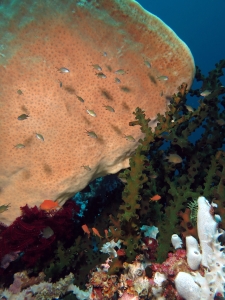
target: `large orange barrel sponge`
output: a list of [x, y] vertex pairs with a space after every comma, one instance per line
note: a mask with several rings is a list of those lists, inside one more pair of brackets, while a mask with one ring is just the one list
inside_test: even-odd
[[129, 166], [129, 158], [137, 146], [139, 138], [143, 136], [138, 126], [130, 127], [128, 123], [134, 119], [133, 112], [137, 106], [145, 110], [147, 116], [152, 119], [150, 126], [154, 126], [154, 119], [158, 113], [164, 113], [172, 94], [177, 92], [177, 87], [185, 81], [190, 89], [195, 70], [193, 58], [188, 48], [169, 27], [158, 18], [143, 9], [136, 1], [126, 0], [64, 0], [38, 1], [22, 0], [18, 1], [2, 0], [0, 8], [0, 167], [0, 206], [10, 204], [9, 209], [0, 215], [0, 221], [9, 225], [20, 213], [20, 207], [26, 204], [32, 206], [39, 205], [46, 199], [58, 200], [61, 204], [97, 177], [116, 172]]

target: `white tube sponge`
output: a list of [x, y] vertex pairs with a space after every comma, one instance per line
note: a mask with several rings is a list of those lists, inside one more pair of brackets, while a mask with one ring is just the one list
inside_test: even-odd
[[182, 248], [182, 244], [183, 244], [181, 239], [177, 234], [173, 234], [171, 237], [171, 242], [172, 244], [175, 249]]
[[192, 236], [187, 236], [186, 239], [187, 258], [187, 262], [189, 266], [192, 270], [196, 270], [198, 269], [201, 262], [201, 259], [202, 257], [199, 251], [199, 248], [197, 240]]
[[214, 219], [212, 215], [210, 213], [210, 209], [211, 207], [208, 201], [205, 197], [199, 197], [198, 200], [198, 204], [197, 225], [198, 235], [200, 242], [200, 244], [202, 252], [202, 265], [208, 268], [209, 268], [208, 262], [208, 258], [213, 257], [213, 251], [210, 245], [210, 243], [212, 240], [212, 236], [214, 236], [216, 232], [217, 224]]
[[72, 291], [74, 295], [75, 294], [77, 298], [77, 299], [81, 300], [86, 299], [90, 299], [92, 291], [92, 287], [85, 291], [81, 290], [80, 289], [78, 286], [71, 284], [70, 286], [69, 284], [68, 291]]
[[200, 300], [201, 298], [201, 288], [195, 283], [193, 278], [190, 274], [183, 272], [179, 272], [175, 279], [175, 284], [178, 294], [186, 300]]

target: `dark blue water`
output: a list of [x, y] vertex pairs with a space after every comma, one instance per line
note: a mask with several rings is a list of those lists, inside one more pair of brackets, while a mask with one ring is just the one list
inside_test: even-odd
[[219, 60], [225, 57], [225, 0], [192, 0], [186, 1], [174, 0], [168, 1], [170, 0], [139, 0], [138, 2], [147, 10], [163, 20], [167, 25], [171, 27], [175, 32], [190, 48], [194, 57], [196, 65], [198, 65], [204, 73], [206, 73], [213, 68], [215, 63]]

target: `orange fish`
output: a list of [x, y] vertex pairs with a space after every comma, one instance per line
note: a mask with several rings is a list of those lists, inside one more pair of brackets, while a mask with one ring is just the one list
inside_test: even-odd
[[86, 232], [88, 235], [88, 239], [90, 237], [90, 233], [91, 233], [87, 225], [85, 223], [83, 226], [82, 224], [82, 228], [85, 234]]
[[92, 230], [94, 235], [99, 237], [102, 238], [102, 237], [97, 229], [93, 227]]
[[52, 200], [44, 200], [42, 204], [40, 206], [41, 209], [46, 211], [50, 210], [55, 209], [59, 206], [58, 203]]
[[154, 196], [150, 198], [150, 200], [155, 201], [159, 201], [161, 198], [161, 196], [157, 194], [155, 195]]
[[104, 230], [105, 236], [105, 238], [108, 239], [109, 238], [108, 234], [108, 230], [106, 229]]

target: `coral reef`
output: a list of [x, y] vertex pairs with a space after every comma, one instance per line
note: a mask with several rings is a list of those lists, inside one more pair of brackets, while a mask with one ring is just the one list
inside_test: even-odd
[[[2, 117], [1, 125], [5, 134], [0, 152], [6, 159], [1, 161], [1, 170], [8, 179], [13, 174], [13, 190], [0, 173], [0, 195], [4, 202], [0, 202], [0, 275], [0, 297], [7, 299], [116, 299], [205, 300], [224, 299], [225, 193], [225, 88], [220, 79], [225, 67], [225, 60], [221, 60], [206, 77], [196, 68], [196, 80], [202, 83], [201, 88], [190, 89], [194, 68], [192, 58], [186, 46], [156, 17], [145, 12], [134, 1], [83, 1], [70, 2], [67, 7], [57, 6], [50, 13], [51, 3], [46, 3], [46, 13], [42, 15], [38, 27], [35, 20], [44, 7], [40, 4], [27, 5], [10, 17], [7, 24], [15, 34], [6, 44], [15, 50], [0, 58], [0, 70], [6, 75], [0, 79], [3, 86], [3, 99], [10, 99], [0, 110]], [[171, 49], [177, 53], [169, 66], [170, 71], [179, 66], [180, 76], [173, 77], [172, 73], [164, 73], [168, 68], [168, 61], [155, 58], [145, 41], [151, 39], [159, 49], [165, 39], [160, 33], [166, 30], [172, 43], [166, 45], [166, 53]], [[97, 179], [71, 200], [66, 200], [96, 177], [117, 171], [129, 165], [128, 169], [113, 176]], [[46, 211], [41, 210], [39, 204], [45, 199], [58, 199], [59, 209]], [[150, 19], [159, 30], [155, 34], [143, 23]], [[192, 96], [199, 100], [195, 110], [187, 105]], [[29, 33], [35, 24], [34, 32], [39, 38], [37, 42]], [[18, 34], [16, 21], [22, 18], [21, 26]], [[24, 18], [29, 7], [32, 20]], [[18, 216], [10, 226], [3, 223], [12, 220]], [[103, 11], [97, 7], [99, 3], [106, 13], [100, 18]], [[135, 20], [135, 24], [127, 22], [127, 18]], [[9, 96], [8, 79], [12, 83]], [[24, 35], [30, 37], [30, 41], [23, 39]], [[111, 31], [111, 40], [106, 34]], [[177, 59], [180, 48], [183, 52]], [[76, 54], [71, 54], [76, 47]], [[9, 166], [7, 173], [5, 164]], [[52, 49], [58, 49], [56, 54]]]
[[[69, 287], [72, 284], [74, 276], [71, 272], [69, 275], [55, 283], [46, 282], [41, 280], [41, 282], [37, 284], [33, 284], [31, 283], [36, 281], [32, 278], [30, 281], [31, 285], [27, 288], [22, 290], [21, 292], [17, 292], [14, 290], [12, 291], [8, 290], [2, 291], [0, 295], [1, 295], [2, 299], [19, 300], [29, 299], [30, 300], [46, 300], [57, 299], [68, 291]], [[23, 275], [22, 273], [20, 277]]]
[[[75, 294], [78, 299], [124, 299], [176, 299], [199, 300], [197, 299], [213, 300], [215, 296], [223, 295], [225, 291], [224, 287], [225, 277], [224, 270], [225, 254], [221, 245], [218, 241], [219, 236], [211, 210], [211, 206], [207, 200], [202, 196], [198, 198], [198, 214], [197, 221], [200, 243], [202, 245], [207, 242], [207, 246], [211, 249], [201, 247], [202, 254], [201, 265], [193, 266], [194, 258], [190, 259], [189, 253], [192, 248], [195, 252], [200, 250], [196, 242], [186, 242], [187, 246], [187, 252], [183, 249], [178, 249], [173, 253], [169, 253], [167, 259], [161, 264], [157, 263], [153, 263], [148, 251], [142, 247], [143, 254], [138, 254], [132, 263], [122, 262], [121, 269], [119, 274], [109, 274], [109, 269], [118, 258], [124, 257], [124, 252], [117, 255], [112, 249], [121, 248], [121, 241], [116, 243], [113, 240], [104, 244], [103, 249], [109, 249], [109, 251], [102, 251], [108, 253], [109, 257], [105, 262], [90, 271], [88, 282], [86, 285], [87, 290], [83, 291], [73, 284], [74, 276], [71, 274], [55, 283], [44, 282], [45, 273], [40, 273], [38, 277], [29, 277], [26, 271], [14, 275], [14, 281], [8, 290], [4, 290], [0, 295], [8, 299], [24, 299], [21, 297], [31, 297], [28, 299], [52, 299], [58, 296], [63, 295], [71, 291]], [[146, 236], [142, 238], [145, 245], [155, 252], [157, 245], [152, 238]], [[208, 225], [204, 227], [204, 220], [208, 220]], [[205, 263], [205, 256], [207, 259], [207, 266]], [[174, 287], [175, 282], [176, 290]]]
[[[165, 113], [168, 103], [180, 83], [185, 81], [190, 89], [195, 71], [194, 61], [189, 49], [165, 23], [155, 16], [147, 12], [135, 1], [127, 0], [63, 1], [59, 0], [35, 2], [22, 0], [17, 4], [11, 1], [1, 5], [0, 10], [1, 26], [0, 35], [1, 43], [4, 47], [3, 56], [0, 56], [0, 84], [2, 88], [0, 112], [1, 116], [0, 189], [0, 206], [11, 203], [11, 207], [1, 215], [1, 221], [8, 225], [20, 215], [20, 207], [27, 204], [31, 206], [40, 205], [44, 199], [58, 200], [62, 204], [96, 178], [108, 174], [115, 173], [129, 166], [129, 159], [137, 147], [139, 138], [145, 136], [138, 127], [130, 127], [129, 123], [132, 119], [132, 113], [138, 105], [144, 109], [147, 117], [152, 119], [152, 127], [158, 113]], [[149, 41], [154, 46], [149, 48]]]
[[[223, 251], [224, 247], [218, 242], [218, 234], [214, 225], [213, 217], [210, 212], [211, 207], [208, 202], [204, 197], [198, 197], [198, 216], [197, 220], [200, 244], [206, 243], [210, 249], [210, 255], [207, 256], [205, 252], [209, 253], [209, 249], [201, 249], [202, 255], [198, 265], [193, 267], [194, 257], [190, 260], [190, 254], [191, 248], [196, 252], [196, 244], [198, 248], [197, 242], [189, 242], [187, 253], [184, 249], [179, 249], [174, 252], [169, 254], [167, 259], [162, 264], [156, 263], [149, 263], [149, 258], [146, 254], [138, 255], [132, 264], [124, 262], [122, 274], [119, 276], [107, 275], [108, 270], [104, 270], [98, 269], [92, 273], [87, 286], [92, 291], [88, 299], [113, 299], [116, 292], [119, 294], [119, 299], [177, 299], [196, 300], [200, 299], [213, 300], [215, 296], [223, 295], [225, 291], [224, 287], [225, 277], [224, 269], [225, 255]], [[205, 220], [209, 221], [208, 227], [203, 226]], [[205, 257], [207, 257], [207, 268], [205, 265]], [[79, 294], [75, 292], [79, 300]], [[175, 282], [176, 290], [173, 287]], [[106, 263], [111, 264], [111, 260]], [[192, 270], [196, 270], [195, 274]]]

